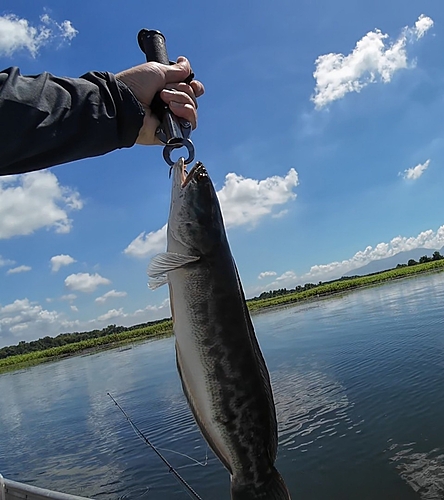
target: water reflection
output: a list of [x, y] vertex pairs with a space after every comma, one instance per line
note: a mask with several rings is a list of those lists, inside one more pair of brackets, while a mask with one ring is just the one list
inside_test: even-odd
[[[442, 397], [444, 352], [443, 324], [444, 274], [401, 281], [332, 298], [254, 316], [255, 327], [270, 370], [275, 396], [280, 433], [278, 465], [294, 497], [306, 500], [410, 500], [443, 498], [444, 401]], [[202, 439], [185, 401], [176, 371], [173, 338], [138, 344], [129, 350], [117, 350], [73, 358], [24, 370], [0, 375], [0, 470], [6, 477], [72, 493], [106, 499], [184, 499], [186, 495], [151, 450], [139, 440], [107, 395], [111, 392], [140, 428], [155, 445], [163, 449], [166, 456], [205, 499], [220, 500], [229, 498], [228, 475]], [[203, 463], [208, 455], [206, 466], [197, 465], [185, 455]]]
[[423, 452], [415, 451], [415, 442], [402, 445], [391, 444], [389, 448], [389, 452], [395, 452], [390, 459], [395, 465], [401, 476], [412, 489], [419, 494], [421, 499], [426, 500], [441, 500], [444, 496], [444, 454], [442, 449], [436, 448], [428, 452]]
[[345, 388], [337, 381], [330, 378], [324, 373], [315, 371], [306, 373], [293, 373], [286, 371], [272, 372], [274, 393], [279, 427], [280, 445], [290, 450], [297, 450], [306, 451], [308, 446], [327, 437], [331, 437], [337, 434], [341, 437], [358, 426], [360, 422], [353, 423], [347, 410], [354, 405], [350, 402], [345, 392]]

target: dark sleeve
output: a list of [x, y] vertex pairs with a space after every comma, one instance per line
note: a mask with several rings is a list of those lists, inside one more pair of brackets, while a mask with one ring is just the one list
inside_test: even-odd
[[133, 146], [143, 123], [144, 112], [142, 107], [130, 90], [111, 73], [93, 72], [88, 73], [79, 78], [61, 78], [45, 73], [35, 76], [21, 76], [18, 68], [11, 68], [0, 72], [0, 175], [16, 174], [36, 170], [79, 159], [101, 155], [119, 148]]

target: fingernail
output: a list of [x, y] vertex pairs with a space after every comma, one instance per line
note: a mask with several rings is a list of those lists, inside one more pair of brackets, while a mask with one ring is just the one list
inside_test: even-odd
[[170, 101], [170, 106], [178, 108], [178, 107], [182, 107], [183, 105], [184, 104], [174, 101]]

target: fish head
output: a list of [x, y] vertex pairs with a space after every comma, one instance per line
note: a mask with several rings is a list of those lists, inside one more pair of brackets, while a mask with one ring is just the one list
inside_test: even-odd
[[187, 174], [182, 157], [172, 168], [172, 191], [170, 213], [168, 223], [168, 251], [181, 253], [205, 255], [213, 251], [214, 247], [227, 240], [221, 210], [215, 189], [206, 169], [202, 163], [197, 162]]

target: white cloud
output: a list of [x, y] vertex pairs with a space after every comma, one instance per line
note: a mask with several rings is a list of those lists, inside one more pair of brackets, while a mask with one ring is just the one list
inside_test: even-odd
[[0, 16], [0, 56], [11, 56], [15, 53], [21, 50], [28, 50], [32, 57], [36, 56], [40, 48], [54, 42], [62, 42], [71, 40], [79, 33], [68, 19], [59, 24], [46, 14], [42, 15], [40, 19], [42, 24], [37, 25], [33, 25], [27, 20], [12, 14]]
[[65, 266], [77, 262], [74, 258], [69, 255], [64, 254], [60, 254], [60, 255], [53, 256], [50, 260], [53, 272], [57, 272], [63, 266]]
[[[0, 307], [0, 346], [15, 344], [21, 340], [33, 340], [47, 335], [55, 336], [63, 332], [86, 331], [95, 328], [102, 328], [107, 326], [110, 322], [127, 326], [167, 317], [170, 313], [168, 297], [157, 305], [148, 305], [144, 308], [128, 313], [121, 308], [111, 310], [95, 319], [88, 321], [78, 319], [69, 321], [63, 314], [56, 311], [45, 310], [41, 305], [26, 298]], [[73, 313], [78, 313], [78, 308], [72, 304], [70, 308]]]
[[165, 298], [159, 305], [147, 305], [145, 308], [136, 310], [132, 313], [125, 313], [123, 308], [109, 310], [105, 314], [101, 315], [95, 320], [89, 322], [95, 324], [100, 323], [107, 322], [112, 319], [114, 322], [129, 324], [133, 324], [150, 320], [148, 318], [158, 319], [160, 317], [165, 317], [169, 312], [169, 298]]
[[434, 23], [432, 19], [428, 17], [423, 14], [421, 14], [415, 24], [415, 26], [413, 30], [417, 38], [418, 39], [422, 38], [427, 31], [432, 27]]
[[[432, 230], [427, 230], [420, 233], [414, 237], [406, 237], [398, 236], [392, 239], [389, 243], [381, 242], [374, 247], [368, 246], [363, 250], [356, 253], [350, 259], [312, 266], [309, 272], [298, 276], [294, 271], [290, 270], [277, 277], [273, 282], [268, 284], [266, 288], [269, 290], [283, 287], [292, 288], [299, 284], [303, 284], [309, 282], [325, 281], [338, 278], [353, 270], [361, 267], [373, 261], [391, 257], [401, 252], [409, 251], [418, 248], [426, 248], [432, 250], [441, 249], [444, 245], [444, 225], [441, 225], [436, 232]], [[256, 293], [259, 289], [256, 289], [251, 292]]]
[[10, 275], [11, 274], [16, 274], [30, 271], [32, 269], [30, 266], [24, 265], [22, 265], [17, 267], [9, 269], [6, 274]]
[[258, 279], [263, 279], [269, 277], [276, 276], [277, 274], [276, 272], [272, 271], [264, 271], [266, 272], [262, 272], [258, 275]]
[[378, 82], [389, 83], [395, 72], [409, 67], [406, 48], [407, 44], [419, 40], [433, 25], [433, 20], [425, 15], [420, 15], [413, 28], [405, 27], [398, 38], [393, 42], [388, 41], [389, 36], [377, 29], [366, 34], [356, 45], [352, 52], [348, 56], [338, 53], [331, 53], [319, 56], [315, 62], [315, 71], [313, 75], [316, 81], [315, 92], [311, 99], [317, 110], [336, 100], [340, 99], [350, 92], [358, 92], [369, 84]]
[[428, 159], [425, 163], [416, 165], [416, 166], [405, 170], [403, 173], [399, 173], [399, 175], [403, 175], [404, 179], [411, 180], [415, 180], [422, 176], [422, 175], [428, 167], [430, 163], [430, 159]]
[[226, 174], [225, 183], [221, 190], [217, 193], [219, 198], [226, 226], [231, 227], [257, 223], [262, 217], [272, 214], [274, 208], [296, 198], [296, 194], [292, 191], [299, 183], [298, 174], [294, 168], [291, 168], [285, 177], [273, 176], [260, 181], [255, 179], [245, 178], [234, 173]]
[[144, 258], [159, 252], [165, 251], [166, 243], [167, 225], [165, 224], [162, 228], [156, 231], [153, 231], [147, 234], [144, 232], [140, 233], [128, 246], [124, 251], [125, 254], [135, 257]]
[[74, 28], [70, 20], [65, 20], [59, 24], [55, 20], [51, 19], [48, 14], [45, 14], [40, 17], [40, 19], [45, 25], [54, 27], [52, 29], [56, 28], [56, 33], [57, 31], [59, 37], [65, 40], [71, 41], [79, 32]]
[[107, 299], [112, 298], [116, 298], [123, 297], [127, 296], [127, 292], [122, 291], [122, 292], [117, 291], [113, 289], [114, 290], [109, 291], [103, 295], [95, 299], [95, 302], [101, 303], [105, 303]]
[[0, 267], [14, 265], [15, 263], [15, 261], [8, 259], [3, 258], [0, 254]]
[[119, 309], [112, 309], [108, 311], [108, 312], [102, 315], [97, 318], [99, 321], [108, 321], [111, 319], [115, 319], [119, 318], [121, 319], [126, 317], [126, 315], [123, 311], [123, 307]]
[[96, 273], [92, 275], [88, 273], [78, 273], [69, 275], [65, 280], [65, 286], [71, 290], [83, 292], [88, 293], [95, 291], [98, 286], [103, 285], [107, 285], [112, 282], [108, 279], [103, 277]]
[[[285, 177], [277, 176], [272, 176], [260, 181], [255, 179], [245, 178], [234, 173], [230, 173], [226, 175], [224, 186], [217, 192], [224, 218], [226, 228], [243, 225], [256, 224], [263, 216], [270, 215], [278, 217], [283, 216], [286, 211], [281, 211], [275, 215], [273, 211], [276, 206], [282, 205], [296, 198], [293, 188], [299, 184], [298, 175], [295, 169], [291, 168]], [[149, 233], [142, 233], [127, 246], [123, 253], [135, 257], [144, 258], [148, 256], [165, 250], [166, 244], [167, 224], [160, 229]]]
[[40, 171], [16, 176], [8, 176], [0, 179], [0, 239], [6, 239], [20, 235], [28, 235], [41, 228], [54, 228], [57, 233], [67, 233], [71, 230], [72, 222], [68, 215], [69, 210], [80, 210], [83, 206], [79, 193], [59, 184], [57, 177], [50, 171]]
[[51, 311], [44, 309], [38, 303], [29, 301], [26, 297], [25, 299], [17, 300], [0, 308], [0, 328], [1, 336], [0, 341], [1, 345], [7, 345], [15, 343], [19, 340], [28, 339], [34, 339], [48, 335], [55, 335], [73, 328], [78, 325], [78, 322], [68, 321], [62, 315], [55, 311]]
[[60, 300], [65, 301], [72, 301], [76, 299], [78, 297], [74, 294], [68, 294], [60, 297]]

